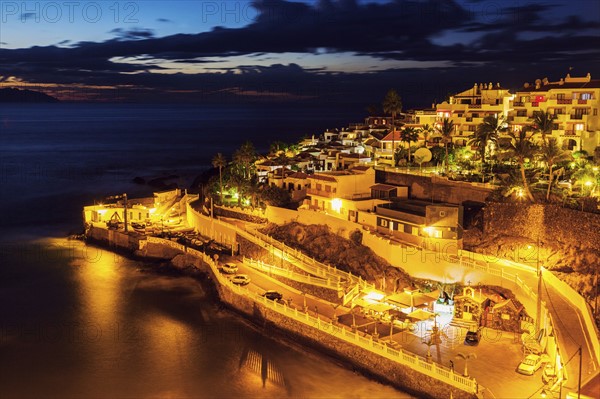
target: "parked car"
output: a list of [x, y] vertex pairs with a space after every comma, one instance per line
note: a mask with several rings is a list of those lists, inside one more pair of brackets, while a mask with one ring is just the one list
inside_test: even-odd
[[518, 373], [526, 375], [532, 375], [540, 368], [542, 363], [541, 358], [539, 355], [530, 354], [525, 357], [518, 366], [517, 371]]
[[281, 300], [283, 297], [284, 296], [280, 293], [274, 290], [268, 290], [262, 295], [265, 297], [270, 300], [276, 301], [277, 300]]
[[546, 383], [553, 382], [557, 377], [556, 369], [555, 365], [551, 363], [547, 363], [544, 368], [542, 374], [542, 379], [544, 383]]
[[131, 222], [131, 226], [132, 228], [142, 230], [146, 228], [146, 224], [143, 222]]
[[464, 342], [465, 345], [476, 346], [479, 342], [481, 338], [481, 334], [480, 330], [476, 330], [478, 331], [468, 331], [466, 334]]
[[113, 220], [110, 220], [106, 222], [107, 228], [110, 229], [115, 230], [120, 229], [124, 227], [124, 223]]
[[236, 274], [238, 270], [238, 266], [236, 264], [232, 263], [225, 263], [221, 268], [223, 273], [230, 274]]
[[238, 274], [233, 277], [232, 280], [233, 283], [239, 285], [245, 285], [249, 284], [251, 280], [250, 279], [248, 275], [242, 274]]

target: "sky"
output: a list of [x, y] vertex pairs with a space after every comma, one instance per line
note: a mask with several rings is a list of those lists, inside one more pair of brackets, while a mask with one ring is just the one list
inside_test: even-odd
[[371, 0], [283, 0], [87, 1], [0, 1], [0, 87], [16, 87], [36, 89], [68, 101], [254, 102], [275, 101], [330, 103], [380, 104], [388, 89], [395, 88], [402, 96], [405, 106], [420, 107], [443, 101], [448, 94], [464, 90], [477, 82], [496, 83], [515, 89], [538, 78], [556, 81], [570, 72], [573, 77], [589, 73], [600, 80], [600, 2], [593, 0]]

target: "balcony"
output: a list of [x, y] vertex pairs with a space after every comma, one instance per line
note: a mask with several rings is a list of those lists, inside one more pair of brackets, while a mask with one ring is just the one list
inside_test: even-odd
[[310, 195], [314, 195], [327, 198], [332, 198], [336, 197], [335, 193], [336, 192], [332, 191], [319, 190], [315, 188], [307, 188], [307, 194]]
[[532, 102], [531, 105], [533, 107], [539, 107], [539, 102]]
[[572, 99], [557, 99], [557, 104], [572, 104]]
[[570, 120], [583, 120], [583, 116], [585, 115], [582, 114], [571, 114], [570, 116]]
[[587, 100], [583, 99], [579, 99], [578, 101], [577, 99], [577, 104], [581, 104], [579, 105], [583, 104], [583, 105], [587, 104]]
[[469, 104], [468, 107], [470, 109], [481, 109], [481, 104]]
[[573, 130], [565, 130], [564, 132], [564, 136], [566, 137], [570, 137], [577, 136], [577, 131]]
[[514, 102], [513, 105], [515, 107], [523, 107], [525, 106], [524, 102]]

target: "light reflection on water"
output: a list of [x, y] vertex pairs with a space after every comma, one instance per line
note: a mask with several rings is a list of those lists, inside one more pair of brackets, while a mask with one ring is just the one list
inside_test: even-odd
[[159, 275], [149, 266], [105, 251], [60, 239], [52, 239], [15, 251], [1, 251], [0, 286], [0, 359], [0, 384], [4, 397], [44, 398], [49, 397], [74, 398], [88, 397], [101, 398], [264, 398], [305, 397], [328, 398], [409, 398], [405, 394], [362, 377], [313, 352], [306, 353], [272, 340], [229, 313], [221, 310], [205, 295], [198, 281], [190, 277]]

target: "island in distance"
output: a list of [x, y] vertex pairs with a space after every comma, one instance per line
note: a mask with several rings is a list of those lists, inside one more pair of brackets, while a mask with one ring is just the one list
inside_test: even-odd
[[53, 97], [46, 94], [40, 92], [22, 89], [12, 88], [7, 88], [5, 89], [0, 89], [0, 103], [46, 103], [59, 102], [59, 100]]

